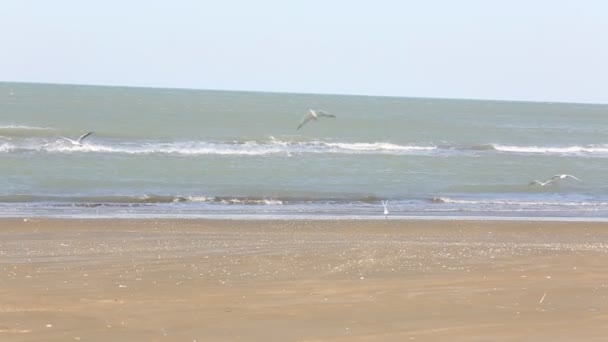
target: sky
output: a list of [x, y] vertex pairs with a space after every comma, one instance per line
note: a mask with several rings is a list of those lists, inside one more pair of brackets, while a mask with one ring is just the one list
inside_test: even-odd
[[88, 84], [183, 88], [370, 95], [569, 102], [608, 103], [608, 1], [519, 0], [401, 1], [240, 0], [203, 1], [189, 0], [158, 1], [122, 0], [86, 1], [74, 0], [22, 0], [3, 1], [0, 13], [0, 81]]

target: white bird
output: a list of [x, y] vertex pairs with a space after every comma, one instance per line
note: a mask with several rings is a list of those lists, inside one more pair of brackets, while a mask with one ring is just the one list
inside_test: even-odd
[[82, 135], [77, 139], [76, 140], [68, 138], [61, 136], [60, 138], [65, 140], [73, 144], [74, 145], [82, 145], [82, 144], [84, 140], [85, 139], [93, 133], [94, 132], [88, 132]]
[[578, 178], [572, 175], [566, 174], [557, 174], [559, 175], [555, 175], [550, 179], [555, 180], [561, 180], [565, 179], [570, 178], [574, 179], [580, 182], [582, 181]]
[[571, 178], [580, 182], [582, 181], [578, 178], [572, 175], [566, 174], [558, 174], [545, 181], [535, 180], [530, 183], [530, 185], [539, 185], [542, 187], [553, 184], [556, 184], [562, 180], [569, 178]]
[[305, 115], [300, 123], [297, 128], [298, 130], [304, 125], [311, 120], [315, 120], [316, 121], [321, 117], [327, 117], [336, 118], [336, 116], [334, 115], [321, 110], [317, 110], [309, 109], [309, 113]]
[[536, 180], [533, 181], [529, 184], [530, 186], [535, 185], [541, 185], [539, 186], [544, 187], [550, 184], [554, 183], [554, 181], [553, 179], [549, 179], [549, 180], [542, 182], [544, 181]]
[[387, 201], [381, 201], [382, 204], [384, 208], [384, 211], [383, 213], [386, 217], [389, 213], [387, 206], [388, 204], [388, 199]]

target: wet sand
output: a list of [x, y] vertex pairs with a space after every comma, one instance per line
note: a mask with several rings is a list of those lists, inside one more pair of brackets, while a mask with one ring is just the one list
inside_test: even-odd
[[608, 223], [431, 221], [285, 221], [157, 220], [32, 220], [0, 219], [0, 341], [369, 341], [447, 340], [454, 341], [604, 341], [608, 333]]

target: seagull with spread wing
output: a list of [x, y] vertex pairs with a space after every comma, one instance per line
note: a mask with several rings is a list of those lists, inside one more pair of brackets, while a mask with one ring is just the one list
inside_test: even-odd
[[94, 132], [88, 132], [82, 135], [77, 139], [76, 140], [68, 138], [61, 136], [60, 138], [73, 144], [74, 145], [82, 145], [83, 141], [93, 133]]
[[304, 125], [310, 121], [313, 120], [317, 121], [320, 117], [325, 117], [336, 118], [336, 116], [334, 115], [321, 110], [317, 110], [309, 109], [309, 113], [305, 115], [300, 123], [297, 128], [298, 130]]
[[573, 179], [580, 182], [582, 181], [578, 178], [572, 175], [566, 174], [557, 174], [559, 175], [554, 175], [551, 179], [555, 181], [558, 180], [563, 180], [569, 178]]
[[558, 174], [545, 181], [535, 180], [530, 183], [530, 185], [539, 185], [542, 187], [544, 187], [548, 185], [555, 185], [559, 182], [566, 179], [570, 178], [580, 182], [582, 181], [578, 178], [572, 175], [566, 174]]

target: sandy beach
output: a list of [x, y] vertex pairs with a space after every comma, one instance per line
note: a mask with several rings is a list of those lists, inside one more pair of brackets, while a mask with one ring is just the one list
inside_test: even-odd
[[0, 340], [5, 341], [366, 341], [448, 340], [453, 341], [576, 341], [605, 340], [608, 332], [608, 223], [432, 221], [250, 221], [228, 220], [100, 220], [2, 219], [0, 229]]

